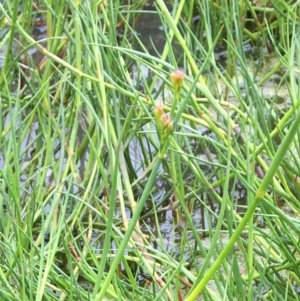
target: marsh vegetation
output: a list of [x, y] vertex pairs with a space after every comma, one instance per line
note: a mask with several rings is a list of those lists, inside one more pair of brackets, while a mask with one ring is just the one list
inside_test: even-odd
[[[0, 300], [179, 300], [299, 300], [300, 285], [299, 252], [300, 173], [299, 148], [300, 101], [299, 80], [300, 50], [299, 1], [178, 0], [174, 1], [66, 0], [32, 1], [2, 0], [0, 4], [0, 115]], [[152, 29], [149, 15], [160, 21]], [[145, 27], [146, 14], [149, 21], [149, 28]]]

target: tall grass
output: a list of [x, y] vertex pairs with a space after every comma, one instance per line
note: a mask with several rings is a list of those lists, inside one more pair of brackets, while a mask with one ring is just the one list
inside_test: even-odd
[[[38, 2], [14, 0], [1, 2], [0, 52], [2, 56], [0, 80], [1, 114], [0, 133], [1, 170], [0, 219], [0, 296], [4, 300], [297, 300], [300, 282], [299, 268], [299, 197], [300, 193], [299, 138], [299, 49], [298, 4], [294, 1], [267, 1], [256, 6], [250, 1], [169, 1], [155, 0], [155, 8], [145, 5], [147, 1], [42, 1]], [[148, 46], [143, 44], [138, 33], [138, 23], [148, 12], [160, 20], [165, 43], [162, 52], [149, 53]], [[46, 34], [41, 38], [34, 34], [39, 18], [46, 24]], [[284, 88], [288, 91], [284, 105], [280, 104], [279, 91]], [[216, 60], [216, 52], [225, 50], [225, 61]], [[277, 74], [282, 75], [277, 84], [270, 85]], [[260, 70], [271, 61], [276, 63], [268, 69]], [[266, 89], [272, 94], [266, 98]]]

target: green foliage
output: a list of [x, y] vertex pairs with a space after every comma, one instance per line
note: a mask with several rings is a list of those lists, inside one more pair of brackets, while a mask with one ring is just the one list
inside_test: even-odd
[[[145, 1], [81, 0], [41, 1], [4, 1], [0, 5], [1, 18], [0, 31], [0, 190], [0, 300], [147, 300], [297, 300], [300, 282], [299, 265], [299, 198], [300, 194], [299, 105], [299, 3], [295, 1], [203, 1], [197, 0], [155, 1], [155, 7]], [[139, 33], [139, 22], [148, 15], [160, 22], [160, 37], [152, 35], [151, 45], [145, 45]], [[224, 59], [216, 57], [224, 52]]]

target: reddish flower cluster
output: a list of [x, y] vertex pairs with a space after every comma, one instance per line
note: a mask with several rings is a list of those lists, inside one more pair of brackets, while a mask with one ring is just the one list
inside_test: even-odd
[[160, 103], [156, 105], [154, 109], [154, 117], [156, 125], [159, 138], [161, 143], [164, 144], [169, 135], [172, 133], [173, 127], [173, 122], [170, 116], [164, 112], [164, 108], [162, 103]]
[[185, 75], [182, 71], [178, 70], [174, 71], [173, 71], [170, 76], [171, 80], [172, 83], [176, 94], [177, 93], [180, 91], [180, 90], [182, 86], [184, 79]]

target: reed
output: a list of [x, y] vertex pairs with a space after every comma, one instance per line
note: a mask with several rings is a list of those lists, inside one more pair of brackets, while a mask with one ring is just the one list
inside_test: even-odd
[[[186, 0], [170, 1], [156, 0], [153, 8], [146, 0], [128, 1], [68, 1], [4, 1], [0, 5], [1, 18], [0, 31], [0, 160], [0, 294], [3, 300], [235, 300], [298, 300], [299, 280], [299, 198], [300, 194], [299, 105], [299, 4], [294, 1], [214, 1]], [[140, 37], [138, 23], [147, 13], [160, 20], [164, 44], [161, 52], [152, 35], [151, 53]], [[44, 34], [37, 36], [36, 31], [45, 29]]]

